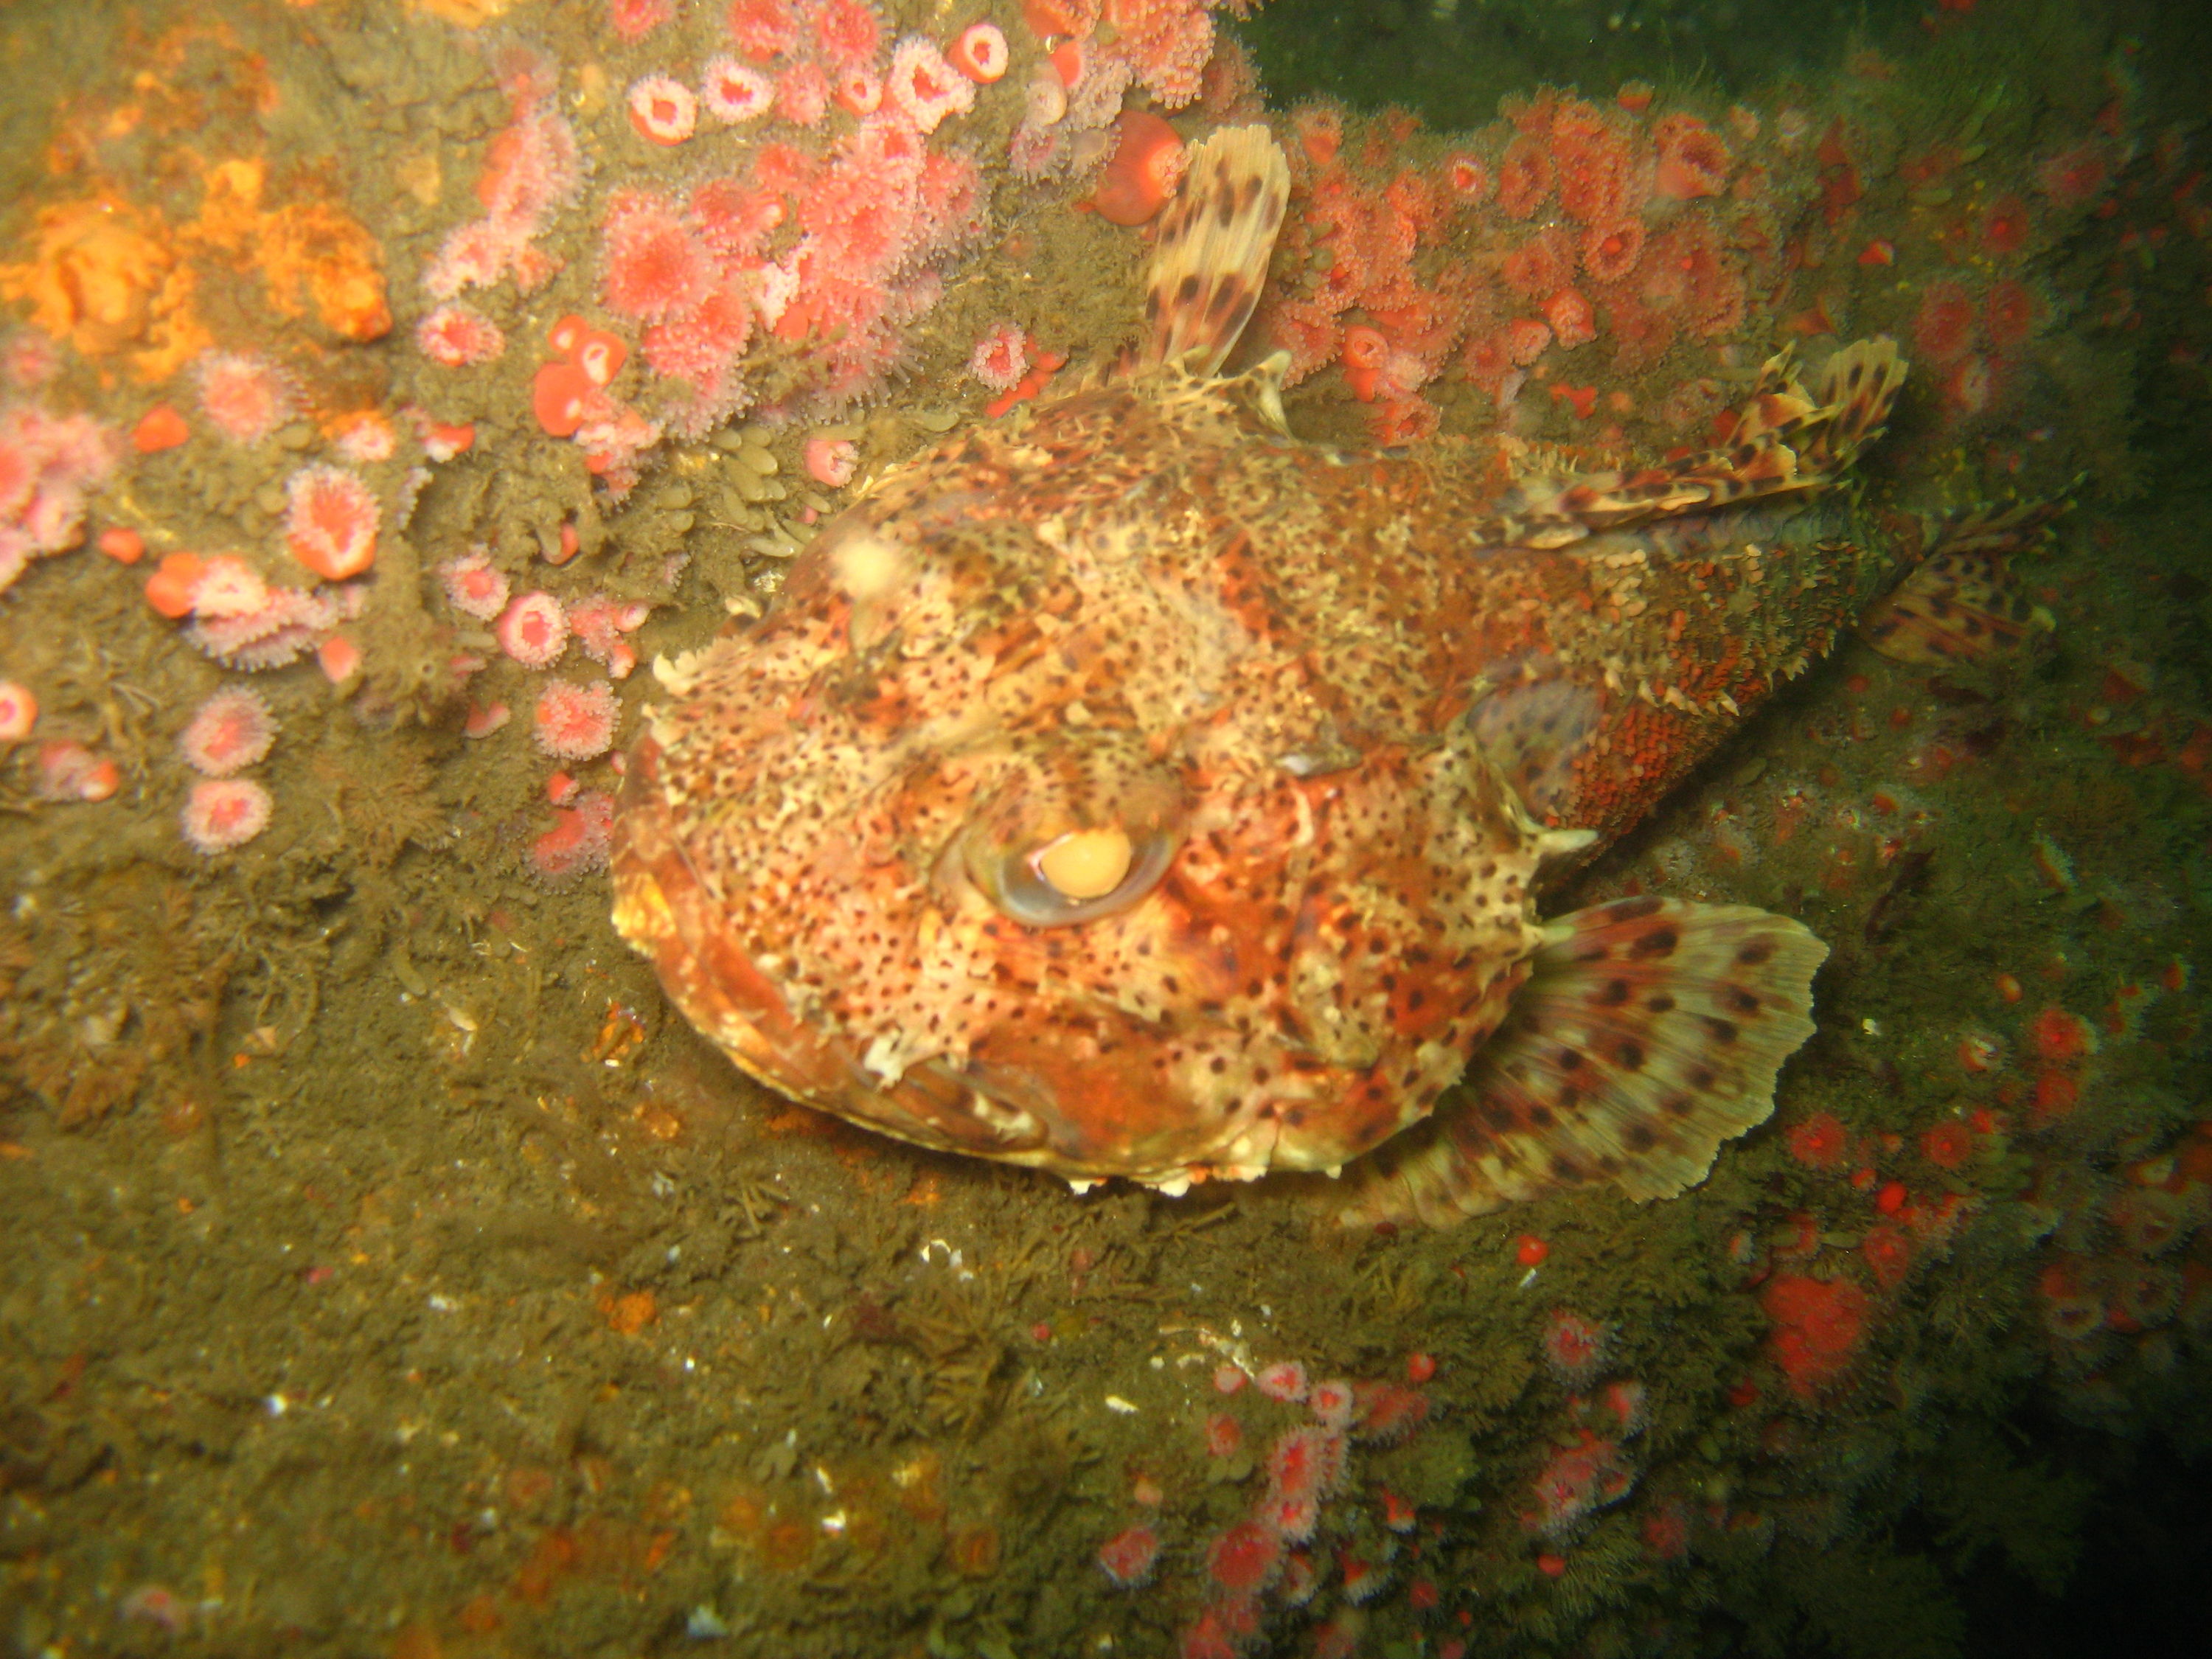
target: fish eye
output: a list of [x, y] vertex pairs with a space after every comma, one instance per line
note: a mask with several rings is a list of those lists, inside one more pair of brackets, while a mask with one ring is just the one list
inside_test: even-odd
[[981, 775], [964, 823], [942, 850], [939, 878], [980, 894], [1001, 915], [1029, 927], [1081, 925], [1130, 909], [1157, 888], [1182, 844], [1191, 807], [1181, 774], [1158, 763], [1137, 739], [1109, 732], [1085, 733], [1077, 741], [981, 748], [959, 763], [969, 775]]
[[1117, 827], [1072, 832], [1054, 839], [1031, 855], [1030, 865], [1039, 878], [1054, 892], [1073, 902], [1085, 902], [1105, 896], [1118, 889], [1127, 874], [1135, 851], [1127, 834]]
[[1129, 908], [1152, 890], [1164, 872], [1178, 845], [1178, 837], [1163, 830], [1132, 832], [1117, 825], [1066, 831], [1040, 844], [1015, 849], [970, 844], [966, 865], [977, 886], [1006, 915], [1030, 926], [1070, 925], [1096, 920]]

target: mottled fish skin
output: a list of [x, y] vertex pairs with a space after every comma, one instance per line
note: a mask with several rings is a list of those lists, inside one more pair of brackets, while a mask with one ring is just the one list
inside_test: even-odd
[[[1422, 456], [1345, 455], [1284, 434], [1273, 364], [1228, 380], [1165, 362], [950, 441], [883, 481], [799, 557], [770, 615], [659, 671], [666, 691], [632, 758], [615, 838], [616, 921], [695, 1025], [746, 1070], [781, 1091], [913, 1143], [1051, 1170], [1077, 1183], [1119, 1175], [1176, 1191], [1194, 1179], [1338, 1169], [1425, 1117], [1506, 1014], [1545, 941], [1531, 894], [1545, 866], [1632, 824], [1779, 681], [1826, 649], [1917, 552], [1917, 538], [1874, 536], [1831, 483], [1885, 413], [1904, 368], [1885, 341], [1848, 349], [1809, 395], [1778, 359], [1754, 393], [1735, 447], [1638, 472], [1573, 472], [1507, 441], [1440, 445]], [[1036, 850], [1101, 829], [1125, 840], [1130, 873], [1113, 892], [1067, 901], [1037, 876]], [[1701, 1175], [1716, 1139], [1765, 1115], [1763, 1097], [1682, 1158]]]
[[[1486, 699], [1567, 687], [1579, 739], [1546, 757], [1547, 818], [1610, 835], [1638, 817], [1780, 677], [1802, 666], [1885, 581], [1890, 562], [1820, 515], [1745, 509], [1537, 550], [1471, 544], [1465, 528], [1495, 512], [1497, 464], [1351, 456], [1283, 441], [1255, 411], [1257, 380], [1208, 384], [1169, 371], [1047, 405], [1021, 431], [979, 430], [921, 460], [836, 522], [798, 562], [775, 611], [678, 672], [627, 787], [617, 868], [630, 936], [647, 940], [694, 1022], [775, 1085], [908, 1138], [1086, 1176], [1341, 1164], [1423, 1114], [1497, 1020], [1536, 942], [1528, 894], [1546, 839], [1463, 716]], [[1145, 903], [1079, 928], [1024, 927], [992, 908], [945, 854], [969, 825], [995, 812], [1037, 837], [1155, 799], [1183, 836], [1174, 866]], [[659, 889], [659, 916], [638, 916], [641, 883]]]

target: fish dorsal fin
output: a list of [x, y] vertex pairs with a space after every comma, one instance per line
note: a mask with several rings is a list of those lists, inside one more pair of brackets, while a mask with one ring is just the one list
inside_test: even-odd
[[1644, 470], [1535, 475], [1522, 478], [1501, 502], [1498, 518], [1482, 527], [1485, 541], [1533, 547], [1560, 547], [1599, 532], [1828, 486], [1837, 481], [1868, 441], [1880, 434], [1908, 368], [1892, 340], [1884, 337], [1853, 343], [1832, 355], [1810, 394], [1800, 385], [1788, 349], [1769, 360], [1739, 416], [1735, 434], [1723, 445]]
[[1139, 361], [1146, 368], [1177, 361], [1193, 375], [1212, 375], [1224, 364], [1257, 303], [1287, 201], [1290, 175], [1283, 153], [1265, 125], [1256, 125], [1218, 130], [1193, 150], [1178, 194], [1165, 210], [1146, 276], [1146, 312], [1151, 331]]
[[1814, 416], [1826, 416], [1807, 433], [1798, 447], [1802, 465], [1831, 477], [1850, 465], [1865, 443], [1880, 434], [1909, 368], [1892, 339], [1886, 336], [1856, 341], [1832, 354], [1824, 366], [1812, 399]]

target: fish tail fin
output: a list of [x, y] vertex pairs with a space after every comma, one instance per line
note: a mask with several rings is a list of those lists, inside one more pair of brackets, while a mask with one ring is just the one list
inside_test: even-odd
[[2016, 649], [2034, 634], [2054, 626], [2049, 613], [2024, 595], [2010, 568], [2010, 556], [2037, 544], [2050, 524], [2072, 505], [2067, 495], [1999, 507], [1984, 505], [1952, 513], [1924, 526], [1925, 557], [1915, 570], [1861, 621], [1859, 634], [1878, 653], [1893, 660], [1917, 666], [1945, 666], [1990, 659]]
[[1146, 274], [1146, 313], [1152, 330], [1139, 361], [1145, 367], [1180, 361], [1194, 375], [1218, 374], [1256, 306], [1287, 202], [1290, 174], [1283, 153], [1265, 125], [1218, 129], [1193, 149], [1176, 198], [1166, 207]]
[[1415, 1219], [1439, 1226], [1587, 1182], [1610, 1179], [1636, 1201], [1674, 1196], [1705, 1176], [1721, 1144], [1768, 1117], [1778, 1068], [1812, 1032], [1810, 984], [1827, 948], [1799, 922], [1753, 908], [1639, 897], [1576, 912], [1553, 924], [1505, 1021], [1472, 1062], [1455, 1101], [1346, 1174], [1349, 1200], [1338, 1212], [1346, 1225]]
[[1815, 392], [1808, 393], [1796, 374], [1794, 347], [1786, 347], [1765, 362], [1727, 443], [1641, 471], [1543, 476], [1523, 480], [1505, 500], [1498, 523], [1485, 527], [1491, 538], [1531, 548], [1565, 545], [1589, 533], [1827, 486], [1839, 477], [1866, 443], [1881, 433], [1907, 373], [1907, 364], [1887, 336], [1842, 347], [1824, 366]]

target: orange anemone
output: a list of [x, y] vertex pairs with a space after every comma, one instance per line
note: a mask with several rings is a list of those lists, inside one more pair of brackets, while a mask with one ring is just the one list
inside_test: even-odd
[[1172, 196], [1180, 180], [1184, 160], [1182, 141], [1164, 118], [1146, 112], [1125, 110], [1116, 119], [1117, 143], [1092, 198], [1098, 215], [1113, 224], [1133, 227], [1150, 221]]

